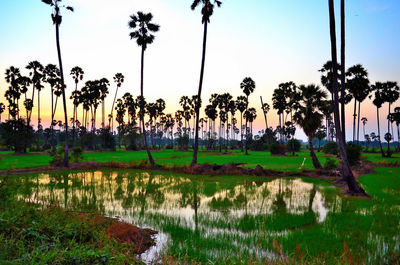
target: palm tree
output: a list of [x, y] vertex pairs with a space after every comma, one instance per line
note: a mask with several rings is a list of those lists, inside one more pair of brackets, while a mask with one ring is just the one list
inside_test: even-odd
[[102, 129], [106, 128], [105, 127], [105, 99], [109, 93], [109, 86], [110, 84], [108, 80], [109, 79], [103, 78], [99, 80], [99, 82], [100, 98], [102, 105]]
[[[248, 98], [251, 93], [253, 93], [256, 87], [256, 85], [254, 81], [249, 77], [246, 77], [242, 82], [240, 85], [240, 87], [243, 91], [243, 92], [246, 96], [246, 100], [248, 103]], [[248, 155], [248, 146], [247, 141], [248, 133], [247, 127], [248, 119], [246, 119], [246, 142], [245, 151], [245, 155]], [[246, 106], [246, 110], [247, 112], [248, 105]]]
[[[391, 82], [389, 81], [385, 83], [385, 84], [382, 91], [382, 97], [383, 101], [388, 103], [388, 117], [392, 116], [391, 115], [391, 105], [397, 101], [399, 99], [400, 95], [400, 89], [396, 82]], [[386, 156], [391, 157], [390, 146], [390, 141], [392, 137], [390, 137], [390, 140], [387, 140], [388, 146], [388, 152]], [[387, 134], [390, 134], [390, 121], [388, 118], [388, 130]], [[385, 139], [389, 139], [389, 137], [385, 137]]]
[[248, 104], [247, 98], [244, 96], [238, 96], [236, 102], [237, 109], [240, 111], [240, 115], [241, 119], [240, 121], [241, 139], [241, 152], [243, 152], [243, 121], [242, 123], [243, 115], [244, 112], [247, 108]]
[[[77, 94], [77, 90], [79, 81], [82, 81], [84, 76], [84, 71], [78, 66], [72, 68], [70, 74], [74, 80], [75, 84], [75, 94]], [[73, 129], [74, 135], [73, 139], [75, 136], [75, 129], [77, 118], [77, 110], [78, 104], [74, 104], [73, 117]], [[77, 102], [75, 101], [75, 103], [79, 103]]]
[[[341, 108], [341, 127], [344, 140], [346, 139], [345, 128], [345, 107], [346, 101], [345, 103], [346, 91], [346, 86], [345, 67], [346, 63], [345, 58], [345, 35], [346, 31], [345, 16], [345, 0], [341, 0], [341, 64], [340, 68], [341, 76], [340, 74], [341, 82], [341, 96], [340, 100]], [[358, 136], [357, 139], [358, 141]], [[354, 138], [353, 141], [354, 143]]]
[[347, 156], [345, 138], [342, 132], [341, 127], [341, 121], [339, 113], [338, 81], [337, 83], [338, 74], [337, 55], [336, 34], [335, 15], [334, 4], [334, 0], [329, 0], [330, 35], [331, 47], [332, 66], [333, 74], [332, 80], [333, 103], [334, 116], [336, 133], [339, 147], [340, 151], [342, 168], [342, 179], [346, 182], [350, 192], [366, 195], [365, 191], [361, 187], [355, 179], [350, 166]]
[[266, 126], [266, 129], [268, 129], [267, 115], [268, 111], [269, 113], [270, 107], [268, 103], [263, 103], [262, 96], [260, 96], [261, 102], [261, 108], [263, 112]]
[[318, 140], [318, 152], [320, 152], [321, 146], [321, 141], [327, 136], [326, 132], [326, 128], [323, 126], [319, 128], [316, 133], [315, 136]]
[[[399, 130], [400, 122], [400, 107], [396, 107], [394, 110], [394, 113], [392, 113], [394, 121], [395, 122], [397, 127], [398, 143], [398, 152], [400, 149], [400, 128]], [[0, 107], [0, 112], [1, 110], [1, 105]]]
[[1, 122], [1, 116], [2, 114], [5, 110], [5, 105], [4, 104], [0, 102], [0, 124]]
[[61, 76], [61, 82], [63, 101], [64, 112], [65, 128], [65, 141], [64, 166], [67, 167], [69, 166], [68, 149], [68, 122], [67, 111], [65, 91], [65, 84], [64, 79], [62, 62], [60, 45], [59, 36], [59, 27], [62, 21], [62, 17], [60, 13], [60, 7], [64, 7], [68, 10], [73, 11], [74, 9], [70, 6], [59, 6], [61, 0], [43, 0], [41, 1], [49, 5], [54, 8], [52, 16], [52, 20], [56, 30], [56, 40], [58, 56], [60, 72]]
[[314, 151], [313, 144], [313, 140], [315, 136], [316, 132], [322, 125], [323, 118], [324, 116], [322, 112], [322, 105], [321, 103], [325, 100], [327, 96], [325, 92], [321, 90], [318, 86], [312, 85], [305, 86], [301, 85], [298, 91], [298, 100], [295, 105], [294, 121], [301, 127], [308, 138], [310, 153], [314, 167], [317, 169], [321, 169], [322, 167]]
[[114, 79], [113, 77], [115, 83], [117, 84], [117, 88], [114, 97], [111, 109], [111, 112], [109, 116], [109, 127], [111, 128], [111, 132], [113, 132], [113, 120], [114, 122], [113, 115], [114, 105], [116, 100], [118, 91], [124, 81], [124, 75], [121, 73], [117, 73], [116, 75], [115, 73]]
[[[18, 81], [21, 75], [20, 72], [19, 68], [18, 68], [11, 66], [10, 68], [6, 69], [5, 76], [6, 82], [10, 84], [10, 88], [6, 91], [5, 96], [7, 100], [9, 103], [8, 107], [9, 111], [9, 116], [10, 114], [15, 121], [19, 112], [19, 106], [18, 102], [21, 94], [20, 90], [19, 81]], [[28, 126], [29, 128], [29, 123]]]
[[209, 119], [209, 147], [212, 147], [213, 145], [213, 137], [215, 130], [215, 120], [217, 119], [218, 115], [216, 108], [216, 106], [212, 104], [208, 104], [205, 109], [205, 113]]
[[377, 119], [378, 133], [377, 138], [379, 143], [382, 156], [383, 157], [385, 157], [386, 156], [383, 150], [382, 143], [381, 143], [380, 124], [380, 119], [379, 110], [382, 106], [384, 102], [384, 98], [382, 92], [384, 88], [385, 85], [384, 84], [380, 82], [376, 82], [375, 84], [371, 86], [371, 90], [374, 91], [374, 95], [375, 97], [373, 101], [373, 103], [376, 107], [377, 111]]
[[201, 94], [203, 82], [204, 70], [206, 52], [207, 32], [208, 23], [210, 23], [210, 17], [212, 16], [214, 9], [214, 4], [216, 4], [219, 8], [222, 4], [222, 2], [218, 0], [194, 0], [191, 6], [192, 11], [193, 9], [194, 11], [201, 2], [202, 6], [201, 14], [202, 12], [202, 24], [204, 24], [203, 41], [203, 45], [202, 58], [200, 76], [199, 87], [197, 96], [199, 100], [196, 105], [195, 109], [196, 113], [195, 141], [194, 148], [193, 159], [191, 165], [197, 165], [198, 139], [199, 115], [201, 100]]
[[[44, 72], [43, 74], [44, 69], [43, 65], [40, 62], [36, 61], [32, 61], [31, 63], [30, 61], [26, 67], [26, 69], [30, 70], [30, 74], [32, 83], [33, 84], [32, 97], [32, 104], [34, 101], [35, 90], [39, 91], [38, 92], [38, 131], [40, 128], [40, 92], [43, 87], [42, 82], [43, 80], [44, 82]], [[29, 117], [27, 118], [28, 128], [30, 121], [32, 112], [30, 112]]]
[[[144, 71], [144, 53], [148, 46], [148, 45], [153, 43], [155, 37], [152, 33], [158, 32], [160, 27], [160, 26], [151, 22], [153, 16], [150, 12], [146, 14], [140, 11], [130, 16], [131, 20], [129, 22], [129, 28], [135, 30], [129, 34], [131, 39], [136, 39], [137, 45], [142, 48], [141, 57], [141, 97], [144, 98], [143, 87], [144, 76], [143, 78]], [[147, 141], [144, 122], [144, 104], [140, 104], [141, 110], [141, 120], [144, 138], [144, 142], [151, 166], [156, 165], [153, 159], [148, 146]]]
[[368, 120], [366, 117], [365, 117], [361, 118], [361, 119], [363, 126], [363, 135], [365, 136], [366, 135], [365, 132], [365, 125], [367, 124]]
[[[370, 93], [370, 88], [369, 84], [368, 73], [366, 69], [362, 65], [358, 64], [349, 68], [346, 74], [347, 78], [348, 76], [347, 85], [349, 91], [352, 95], [354, 99], [353, 127], [353, 143], [357, 139], [357, 143], [359, 140], [359, 135], [360, 113], [360, 107], [362, 102], [367, 98]], [[358, 115], [357, 133], [356, 132], [356, 118]], [[357, 103], [358, 101], [358, 114], [356, 114], [356, 109]], [[356, 139], [356, 134], [358, 135]]]

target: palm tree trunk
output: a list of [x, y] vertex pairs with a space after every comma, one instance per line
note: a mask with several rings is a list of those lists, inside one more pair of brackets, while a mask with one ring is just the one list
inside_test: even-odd
[[341, 127], [343, 138], [344, 139], [346, 139], [345, 126], [345, 89], [346, 85], [345, 70], [345, 43], [346, 45], [345, 38], [345, 34], [346, 30], [345, 23], [345, 0], [341, 0], [341, 74], [341, 123]]
[[379, 143], [382, 156], [383, 157], [385, 157], [386, 156], [383, 150], [382, 144], [381, 142], [380, 127], [380, 120], [379, 109], [377, 106], [377, 119], [378, 135], [378, 141]]
[[240, 125], [241, 137], [241, 152], [244, 152], [243, 143], [243, 123], [242, 125], [243, 112], [241, 112], [241, 121]]
[[40, 115], [40, 90], [38, 90], [38, 131], [39, 129], [41, 124]]
[[[248, 118], [246, 114], [245, 131], [246, 136], [245, 143], [245, 155], [248, 155], [248, 128], [247, 130]], [[246, 112], [247, 114], [248, 108], [248, 95], [247, 97], [247, 101], [246, 99], [247, 104], [246, 108]]]
[[[109, 119], [109, 127], [111, 126], [111, 132], [113, 132], [113, 122], [114, 121], [113, 116], [114, 105], [116, 100], [118, 90], [119, 86], [118, 85], [116, 91], [113, 101], [111, 111], [111, 117]], [[112, 123], [112, 124], [110, 124], [111, 121]]]
[[195, 142], [194, 146], [193, 159], [191, 165], [196, 165], [197, 163], [198, 143], [198, 137], [199, 115], [200, 108], [201, 96], [203, 81], [204, 73], [205, 59], [206, 53], [207, 33], [207, 29], [208, 23], [206, 20], [204, 24], [203, 41], [203, 45], [202, 58], [200, 76], [198, 93], [197, 97], [195, 110], [196, 114], [196, 119], [195, 138]]
[[[397, 128], [398, 140], [398, 151], [400, 151], [400, 135], [399, 124], [397, 124]], [[1, 123], [1, 119], [0, 121]]]
[[360, 121], [360, 111], [361, 101], [357, 102], [359, 103], [358, 106], [358, 115], [357, 119], [358, 117], [357, 126], [357, 144], [359, 144], [359, 137]]
[[342, 165], [342, 179], [346, 182], [350, 192], [358, 194], [366, 195], [365, 191], [363, 190], [354, 177], [347, 157], [347, 153], [345, 143], [345, 139], [343, 136], [340, 126], [339, 105], [338, 94], [337, 71], [337, 54], [335, 24], [334, 0], [329, 0], [330, 33], [331, 47], [331, 52], [333, 67], [333, 82], [334, 102], [333, 100], [334, 108], [334, 115], [336, 132], [340, 153]]
[[357, 117], [356, 111], [357, 101], [358, 100], [354, 99], [354, 105], [353, 120], [353, 144], [355, 141], [355, 136], [356, 120], [356, 115]]
[[[142, 126], [144, 141], [145, 148], [148, 155], [149, 161], [151, 165], [152, 166], [156, 165], [155, 164], [148, 146], [146, 134], [146, 132], [144, 120], [144, 104], [140, 104], [141, 111], [140, 115]], [[145, 51], [144, 47], [142, 47], [141, 62], [141, 96], [143, 101], [144, 99], [143, 87], [144, 75], [144, 51]]]
[[60, 24], [56, 23], [56, 39], [58, 56], [61, 78], [62, 91], [63, 101], [64, 112], [65, 128], [65, 145], [64, 162], [64, 166], [67, 167], [69, 166], [68, 147], [68, 123], [67, 110], [66, 101], [65, 90], [64, 79], [62, 63], [61, 52], [59, 38], [59, 25]]
[[[390, 135], [390, 119], [389, 119], [391, 112], [391, 104], [389, 101], [388, 119], [387, 117], [388, 123], [388, 132]], [[388, 150], [387, 153], [387, 157], [391, 157], [390, 146], [390, 141], [387, 141]]]

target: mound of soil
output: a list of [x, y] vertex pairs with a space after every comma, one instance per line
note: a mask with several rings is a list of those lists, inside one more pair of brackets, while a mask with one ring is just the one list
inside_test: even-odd
[[146, 250], [155, 245], [155, 242], [151, 235], [157, 234], [157, 232], [150, 229], [143, 229], [131, 224], [125, 222], [119, 221], [114, 222], [108, 227], [106, 232], [108, 237], [116, 239], [118, 242], [132, 244], [135, 249], [135, 253], [140, 254], [144, 253]]

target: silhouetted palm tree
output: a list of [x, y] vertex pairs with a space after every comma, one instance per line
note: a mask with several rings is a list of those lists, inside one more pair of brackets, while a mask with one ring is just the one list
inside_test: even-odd
[[380, 126], [380, 119], [379, 110], [382, 106], [384, 103], [384, 98], [382, 94], [382, 92], [384, 89], [384, 84], [380, 82], [376, 82], [375, 84], [371, 86], [371, 90], [374, 91], [374, 98], [373, 103], [376, 107], [377, 111], [377, 119], [378, 135], [375, 137], [377, 138], [379, 143], [382, 156], [383, 157], [385, 157], [386, 156], [383, 149], [381, 141]]
[[196, 115], [195, 142], [194, 146], [193, 159], [191, 165], [197, 164], [198, 140], [199, 113], [200, 109], [201, 99], [202, 83], [203, 85], [204, 68], [206, 52], [207, 33], [208, 23], [210, 23], [210, 17], [212, 16], [214, 9], [214, 4], [216, 4], [219, 8], [222, 4], [222, 2], [218, 0], [194, 0], [191, 6], [191, 10], [195, 10], [198, 5], [202, 3], [202, 11], [201, 9], [202, 17], [202, 24], [204, 24], [203, 41], [202, 61], [201, 66], [199, 86], [197, 98], [200, 99], [197, 103], [195, 109]]
[[327, 96], [325, 92], [321, 90], [318, 86], [312, 85], [305, 86], [301, 85], [298, 91], [298, 100], [295, 105], [295, 109], [294, 120], [304, 131], [308, 138], [310, 153], [314, 167], [317, 169], [323, 168], [322, 167], [314, 151], [313, 144], [313, 140], [315, 136], [316, 132], [322, 125], [323, 118], [324, 116], [321, 109], [322, 107], [322, 103], [326, 98]]
[[[353, 125], [353, 143], [357, 139], [357, 143], [359, 140], [359, 134], [360, 112], [360, 107], [362, 102], [367, 98], [370, 93], [370, 88], [369, 84], [368, 73], [362, 65], [358, 64], [349, 68], [346, 74], [347, 78], [348, 76], [347, 85], [349, 91], [352, 95], [354, 99]], [[356, 132], [356, 118], [358, 115], [357, 133]], [[358, 114], [356, 112], [357, 100], [358, 102]], [[356, 139], [356, 134], [358, 135]]]
[[[148, 46], [148, 45], [153, 43], [155, 37], [152, 33], [158, 32], [160, 27], [160, 26], [151, 22], [153, 15], [150, 13], [137, 12], [139, 13], [130, 16], [131, 20], [129, 22], [129, 28], [135, 30], [129, 34], [131, 39], [136, 39], [137, 45], [142, 48], [141, 57], [141, 97], [144, 98], [143, 87], [143, 83], [144, 79], [143, 75], [144, 71], [144, 53]], [[144, 105], [140, 103], [141, 111], [141, 119], [144, 138], [144, 142], [145, 146], [149, 159], [150, 164], [154, 167], [155, 163], [148, 147], [144, 123]]]
[[341, 121], [339, 113], [339, 107], [338, 84], [337, 80], [338, 76], [337, 53], [336, 36], [335, 13], [333, 0], [329, 0], [329, 4], [330, 32], [331, 50], [332, 64], [333, 78], [332, 76], [333, 100], [333, 108], [335, 124], [336, 134], [340, 151], [342, 168], [342, 178], [347, 184], [349, 188], [350, 192], [361, 194], [366, 194], [365, 192], [358, 183], [355, 179], [353, 174], [347, 157], [347, 153], [345, 139], [341, 129]]
[[116, 100], [118, 91], [124, 81], [124, 75], [120, 73], [117, 73], [114, 77], [114, 81], [117, 85], [117, 88], [114, 97], [111, 109], [111, 112], [109, 116], [109, 127], [111, 128], [111, 132], [113, 132], [113, 120], [114, 122], [113, 115], [114, 105]]
[[5, 107], [4, 103], [1, 103], [0, 101], [0, 124], [2, 121], [1, 120], [1, 116], [4, 111], [5, 111]]
[[[82, 81], [84, 76], [84, 71], [78, 66], [72, 68], [70, 74], [74, 80], [75, 84], [75, 94], [77, 94], [77, 90], [79, 81]], [[74, 137], [75, 135], [75, 128], [78, 114], [77, 116], [77, 113], [78, 101], [74, 100], [73, 120], [73, 127]], [[76, 96], [75, 99], [77, 98]]]
[[244, 96], [238, 96], [236, 102], [237, 109], [240, 111], [240, 115], [241, 119], [240, 121], [241, 139], [241, 152], [243, 152], [243, 125], [242, 121], [243, 117], [243, 113], [244, 113], [248, 106], [248, 102], [246, 97]]
[[340, 73], [341, 84], [340, 82], [341, 92], [340, 100], [341, 108], [341, 127], [344, 140], [346, 139], [345, 128], [345, 111], [346, 99], [345, 101], [346, 95], [346, 81], [345, 72], [346, 62], [345, 58], [346, 53], [345, 52], [346, 34], [345, 4], [345, 0], [341, 0], [341, 65], [339, 66], [341, 74]]
[[263, 103], [262, 96], [260, 96], [261, 102], [261, 108], [263, 112], [266, 126], [266, 131], [268, 128], [267, 113], [269, 112], [270, 108], [269, 104], [267, 103]]
[[[253, 93], [256, 87], [256, 85], [254, 81], [249, 77], [247, 77], [246, 76], [240, 85], [240, 87], [243, 91], [243, 92], [246, 96], [246, 100], [248, 103], [248, 98], [251, 93]], [[248, 135], [248, 131], [247, 127], [248, 119], [246, 119], [246, 142], [245, 151], [245, 155], [248, 155], [248, 146], [247, 141]], [[248, 104], [247, 104], [246, 109], [247, 111], [248, 105]]]
[[[382, 91], [382, 98], [384, 102], [388, 103], [388, 117], [392, 116], [391, 115], [391, 105], [399, 99], [400, 93], [400, 89], [396, 82], [391, 82], [389, 81], [384, 84], [384, 87]], [[393, 138], [391, 134], [390, 128], [390, 124], [391, 124], [389, 117], [388, 119], [388, 127], [387, 134], [384, 136], [388, 135], [388, 136], [384, 138], [387, 140], [388, 147], [388, 151], [387, 156], [391, 158], [390, 143], [391, 139]], [[390, 136], [390, 140], [388, 140], [389, 138], [389, 134]]]
[[64, 112], [65, 128], [65, 145], [64, 150], [65, 148], [64, 159], [64, 166], [67, 167], [69, 166], [68, 149], [68, 122], [67, 111], [65, 91], [65, 86], [62, 63], [61, 52], [59, 37], [59, 27], [62, 21], [62, 17], [60, 11], [60, 7], [64, 7], [68, 10], [73, 11], [74, 9], [70, 6], [59, 6], [61, 0], [43, 0], [41, 1], [49, 5], [53, 8], [52, 20], [56, 30], [56, 40], [58, 56], [60, 72], [61, 76], [61, 82], [63, 101]]
[[366, 135], [365, 130], [365, 125], [367, 124], [368, 120], [366, 117], [365, 117], [361, 118], [361, 119], [363, 126], [363, 135], [365, 136]]
[[[31, 63], [30, 61], [26, 67], [26, 69], [30, 70], [30, 74], [32, 83], [33, 85], [32, 96], [31, 101], [32, 99], [32, 104], [34, 103], [34, 99], [35, 91], [36, 89], [38, 92], [38, 131], [40, 128], [40, 91], [42, 90], [43, 86], [42, 81], [44, 81], [44, 72], [43, 74], [44, 69], [43, 65], [40, 62], [36, 61], [32, 61]], [[32, 112], [30, 112], [28, 119], [27, 117], [28, 127], [30, 122]]]

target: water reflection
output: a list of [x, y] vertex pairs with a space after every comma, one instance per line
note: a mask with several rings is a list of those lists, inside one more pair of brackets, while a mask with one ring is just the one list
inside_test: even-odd
[[[98, 211], [111, 216], [116, 216], [144, 227], [149, 227], [162, 232], [159, 239], [165, 243], [166, 240], [179, 241], [183, 230], [188, 237], [191, 232], [194, 238], [212, 239], [218, 236], [227, 240], [240, 251], [245, 251], [253, 256], [256, 245], [249, 238], [261, 235], [268, 232], [271, 237], [276, 233], [285, 233], [286, 228], [279, 219], [299, 216], [303, 220], [299, 226], [320, 222], [324, 221], [329, 211], [334, 211], [338, 207], [343, 207], [336, 195], [324, 194], [323, 189], [313, 184], [307, 183], [299, 179], [243, 179], [235, 181], [228, 179], [218, 182], [193, 180], [186, 176], [178, 176], [171, 174], [161, 174], [136, 171], [95, 171], [87, 172], [40, 174], [33, 177], [26, 177], [20, 178], [18, 196], [26, 200], [48, 203], [57, 203], [69, 209], [79, 211]], [[214, 246], [213, 251], [217, 257], [224, 249], [221, 245], [220, 252]], [[266, 253], [267, 249], [259, 249], [258, 253]], [[160, 252], [154, 249], [149, 252]], [[271, 217], [278, 217], [277, 221]]]

